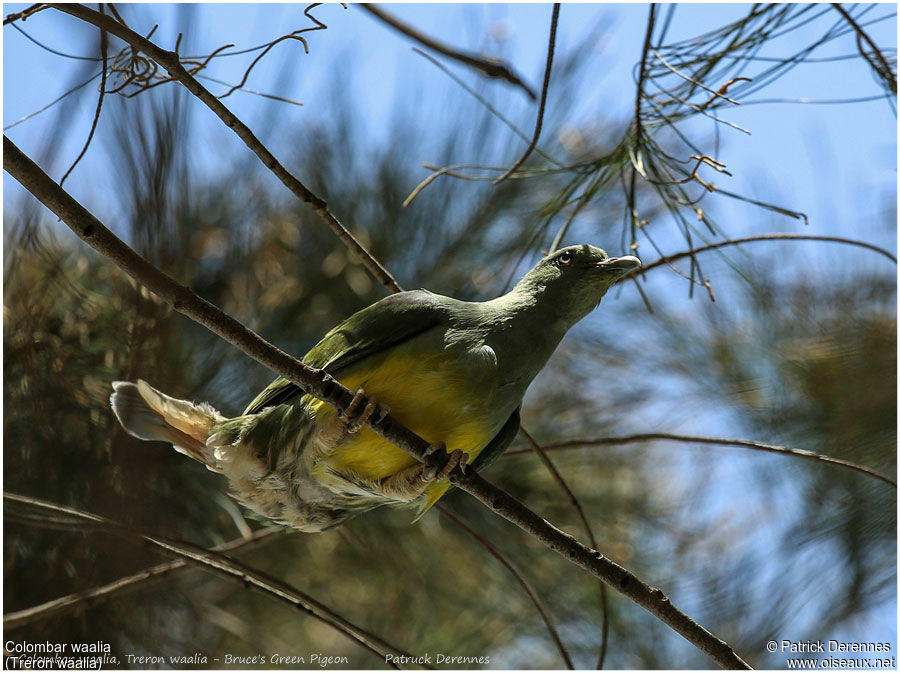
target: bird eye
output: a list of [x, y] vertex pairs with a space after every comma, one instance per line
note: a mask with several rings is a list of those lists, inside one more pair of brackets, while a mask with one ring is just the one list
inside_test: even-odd
[[557, 262], [559, 266], [568, 266], [573, 262], [574, 258], [574, 254], [570, 251], [565, 251], [557, 258]]

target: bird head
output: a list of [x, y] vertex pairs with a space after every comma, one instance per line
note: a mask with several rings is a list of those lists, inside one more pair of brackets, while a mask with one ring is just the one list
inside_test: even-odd
[[628, 274], [641, 266], [640, 260], [633, 256], [611, 257], [603, 250], [594, 246], [585, 244], [565, 247], [546, 256], [521, 279], [514, 291], [532, 295], [538, 303], [548, 308], [556, 316], [563, 319], [570, 327], [583, 318], [595, 308], [610, 287]]

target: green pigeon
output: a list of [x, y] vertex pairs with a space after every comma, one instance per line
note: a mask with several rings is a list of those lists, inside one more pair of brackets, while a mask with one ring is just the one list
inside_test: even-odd
[[[327, 371], [349, 389], [360, 391], [343, 414], [280, 377], [259, 394], [239, 417], [226, 418], [209, 405], [170, 398], [144, 382], [113, 382], [112, 409], [126, 431], [140, 439], [164, 441], [227, 478], [233, 497], [257, 513], [307, 532], [323, 531], [384, 503], [416, 507], [421, 517], [451, 486], [447, 476], [458, 463], [478, 470], [504, 452], [518, 431], [520, 407], [527, 388], [546, 363], [568, 330], [596, 307], [610, 286], [641, 265], [635, 256], [612, 258], [596, 246], [579, 245], [563, 248], [541, 259], [508, 294], [483, 302], [464, 301], [422, 290], [400, 292], [376, 302], [334, 327], [303, 359], [304, 364]], [[424, 464], [362, 425], [367, 419], [387, 413], [431, 443], [429, 459]]]

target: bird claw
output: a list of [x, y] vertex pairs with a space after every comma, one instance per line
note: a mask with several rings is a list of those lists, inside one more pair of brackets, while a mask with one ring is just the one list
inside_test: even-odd
[[459, 466], [461, 472], [465, 473], [468, 465], [469, 455], [460, 449], [448, 453], [444, 441], [431, 444], [426, 450], [423, 462], [423, 478], [427, 481], [439, 481], [446, 478], [455, 467]]
[[343, 422], [348, 433], [356, 433], [368, 421], [376, 423], [388, 415], [390, 408], [386, 405], [378, 403], [374, 396], [368, 398], [365, 394], [364, 389], [360, 388], [356, 393], [350, 403], [338, 416]]

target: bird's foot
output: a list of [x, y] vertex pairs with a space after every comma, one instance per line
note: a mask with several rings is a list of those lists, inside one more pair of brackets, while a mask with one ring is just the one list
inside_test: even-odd
[[446, 478], [455, 467], [459, 466], [464, 471], [469, 458], [468, 454], [458, 449], [448, 454], [444, 441], [429, 445], [424, 457], [424, 461], [413, 465], [381, 481], [376, 492], [389, 499], [404, 502], [413, 502], [423, 494], [432, 483]]
[[390, 413], [389, 406], [379, 403], [374, 396], [367, 397], [364, 390], [360, 388], [348, 406], [338, 414], [338, 418], [343, 422], [348, 433], [356, 433], [367, 421], [378, 422]]
[[444, 441], [431, 444], [426, 450], [423, 463], [422, 476], [423, 481], [439, 481], [446, 478], [455, 467], [459, 466], [461, 471], [465, 473], [469, 458], [468, 454], [457, 448], [448, 454]]

